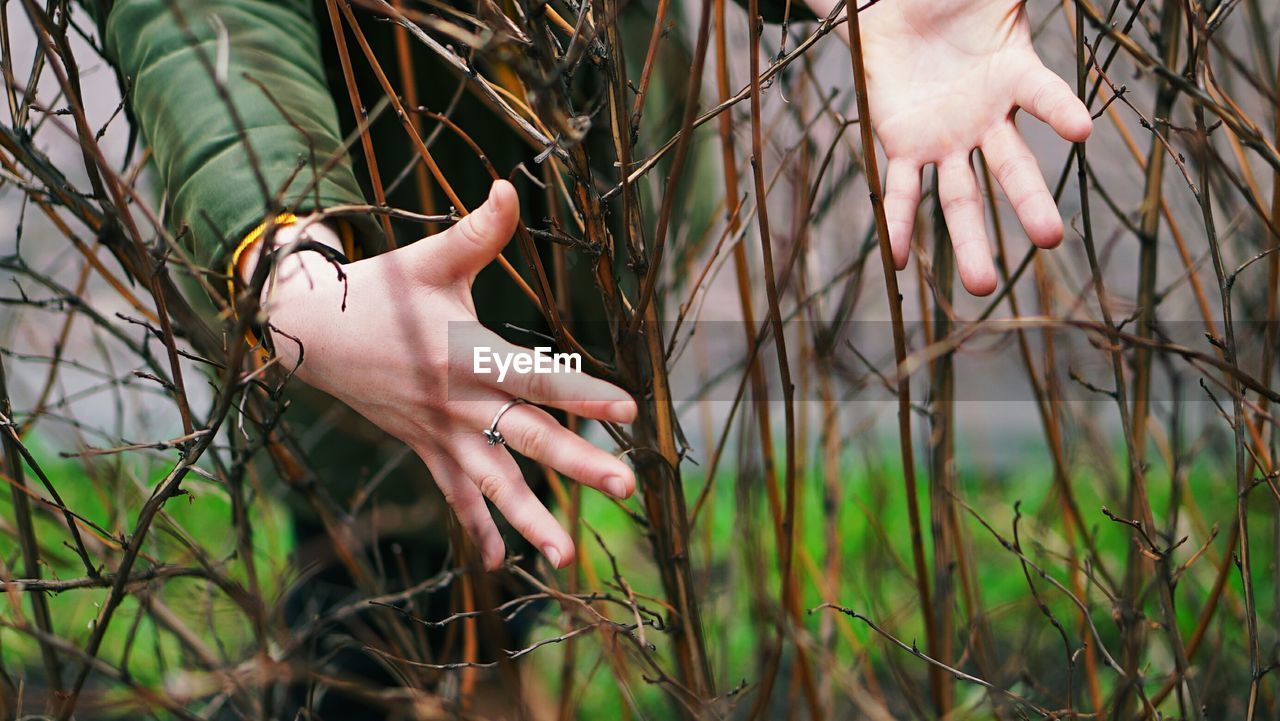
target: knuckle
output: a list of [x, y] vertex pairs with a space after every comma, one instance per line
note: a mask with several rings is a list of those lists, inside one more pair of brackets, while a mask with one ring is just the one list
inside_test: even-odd
[[538, 373], [529, 373], [526, 377], [528, 400], [539, 403], [550, 401], [551, 399], [552, 384], [548, 375]]
[[993, 169], [997, 178], [1003, 183], [1014, 178], [1018, 172], [1020, 164], [1024, 160], [1017, 154], [1001, 159], [1001, 162]]
[[1048, 94], [1046, 115], [1061, 121], [1065, 115], [1069, 115], [1074, 107], [1079, 101], [1075, 94], [1068, 89], [1065, 84], [1055, 83], [1053, 88]]
[[549, 429], [545, 425], [539, 424], [527, 426], [522, 432], [521, 443], [527, 455], [540, 455], [551, 448], [551, 441]]
[[1034, 107], [1044, 110], [1048, 109], [1046, 103], [1052, 102], [1058, 86], [1054, 80], [1049, 80], [1041, 83], [1034, 92], [1032, 98], [1032, 103]]
[[503, 499], [505, 499], [509, 486], [505, 478], [497, 474], [489, 473], [481, 476], [478, 481], [477, 485], [482, 494], [496, 505]]
[[474, 522], [474, 514], [478, 506], [483, 507], [483, 500], [474, 493], [458, 492], [454, 491], [446, 494], [445, 497], [446, 501], [459, 517], [465, 521], [470, 523]]
[[485, 539], [488, 535], [486, 526], [481, 520], [479, 516], [475, 513], [464, 514], [458, 513], [459, 522], [473, 541], [482, 546]]
[[896, 215], [903, 216], [910, 214], [914, 214], [913, 199], [909, 194], [903, 191], [891, 191], [884, 197], [884, 203], [886, 211]]
[[464, 505], [452, 485], [444, 483], [438, 483], [438, 487], [444, 500], [448, 506], [461, 516]]
[[1027, 215], [1028, 211], [1037, 209], [1035, 207], [1037, 200], [1036, 195], [1029, 193], [1023, 193], [1011, 198], [1011, 203], [1016, 214], [1020, 217]]
[[972, 254], [970, 258], [978, 258], [989, 252], [989, 248], [985, 232], [974, 229], [966, 229], [953, 234], [953, 247], [957, 253]]
[[448, 377], [453, 366], [448, 353], [442, 349], [438, 351], [426, 354], [421, 363], [428, 375], [438, 379], [443, 379]]
[[977, 204], [976, 198], [968, 195], [957, 195], [941, 199], [941, 204], [944, 212], [954, 213], [971, 208]]
[[1041, 213], [1056, 209], [1056, 205], [1050, 195], [1044, 190], [1038, 190], [1033, 186], [1029, 185], [1010, 195], [1010, 203], [1018, 215], [1022, 217], [1029, 212], [1037, 212]]
[[484, 244], [488, 235], [488, 229], [480, 218], [476, 213], [472, 213], [459, 223], [460, 235], [467, 243], [474, 245], [480, 245]]
[[611, 457], [602, 457], [594, 451], [576, 454], [566, 470], [570, 477], [580, 481], [587, 481], [593, 476], [603, 476], [606, 471], [611, 468]]
[[460, 522], [473, 537], [477, 537], [482, 529], [482, 525], [478, 516], [486, 510], [478, 506], [479, 500], [468, 494], [446, 493], [445, 500]]

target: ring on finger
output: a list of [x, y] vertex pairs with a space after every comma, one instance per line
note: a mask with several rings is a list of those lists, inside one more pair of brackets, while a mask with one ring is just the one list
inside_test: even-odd
[[523, 398], [516, 397], [501, 406], [494, 416], [489, 428], [483, 430], [482, 432], [489, 446], [502, 445], [506, 445], [506, 440], [502, 433], [498, 430], [498, 424], [504, 414], [514, 406], [528, 403]]

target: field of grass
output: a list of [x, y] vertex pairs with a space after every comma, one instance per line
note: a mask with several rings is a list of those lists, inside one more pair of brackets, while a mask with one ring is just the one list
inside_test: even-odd
[[[1015, 517], [1024, 556], [1066, 587], [1071, 585], [1058, 503], [1047, 471], [1031, 465], [995, 477], [961, 467], [958, 497], [974, 511], [962, 523], [975, 561], [976, 594], [1008, 691], [1037, 693], [1036, 684], [1063, 687], [1067, 653], [1075, 654], [1075, 684], [1080, 684], [1079, 646], [1089, 634], [1070, 599], [1032, 569], [1029, 581], [1016, 555], [979, 522], [977, 515], [1004, 539], [1013, 541]], [[797, 559], [803, 608], [831, 602], [861, 613], [910, 646], [925, 634], [915, 599], [900, 468], [868, 459], [894, 456], [865, 449], [844, 457], [839, 488], [826, 488], [817, 468], [801, 483]], [[775, 553], [759, 479], [725, 474], [718, 477], [695, 530], [694, 572], [703, 589], [706, 638], [718, 682], [725, 690], [754, 683], [761, 661], [756, 651], [772, 632], [775, 609], [760, 606], [758, 588], [776, 589], [781, 580], [773, 564], [757, 562]], [[243, 659], [253, 642], [246, 618], [225, 595], [198, 579], [169, 579], [158, 592], [130, 594], [120, 612], [129, 621], [112, 626], [100, 655], [145, 686], [180, 687], [192, 662], [171, 628], [160, 628], [158, 622], [171, 615], [210, 652], [232, 662]], [[1182, 494], [1175, 560], [1190, 564], [1178, 582], [1178, 625], [1184, 638], [1192, 635], [1221, 562], [1226, 537], [1204, 519], [1230, 517], [1235, 496], [1207, 453], [1186, 470], [1178, 492]], [[572, 691], [581, 718], [620, 718], [628, 707], [640, 718], [663, 718], [670, 705], [665, 693], [635, 673], [623, 685], [607, 667], [607, 655], [627, 649], [602, 632], [539, 649], [522, 661], [547, 694], [559, 693], [563, 655], [573, 643], [579, 674]], [[889, 644], [860, 620], [825, 609], [805, 616], [797, 632], [829, 666], [828, 684], [877, 684], [892, 708], [908, 709], [899, 689], [911, 680], [924, 683], [926, 663]], [[193, 475], [184, 485], [186, 494], [167, 504], [140, 571], [209, 562], [242, 581], [243, 565], [236, 561], [230, 501], [217, 485]], [[581, 496], [587, 529], [579, 547], [586, 587], [647, 598], [659, 585], [646, 542], [630, 510], [589, 491]], [[149, 474], [116, 468], [114, 488], [90, 483], [80, 460], [42, 454], [41, 464], [67, 503], [96, 527], [118, 536], [134, 519], [111, 514], [136, 507], [165, 466], [157, 460]], [[280, 599], [291, 580], [289, 557], [293, 544], [289, 515], [280, 501], [265, 493], [252, 504], [257, 567], [268, 603]], [[1241, 584], [1233, 567], [1223, 595], [1225, 606], [1209, 629], [1213, 656], [1203, 659], [1205, 684], [1240, 678], [1245, 630], [1239, 621]], [[1075, 480], [1079, 503], [1094, 520], [1100, 557], [1120, 568], [1134, 538], [1133, 529], [1103, 515], [1104, 483], [1083, 475]], [[57, 632], [72, 643], [85, 640], [107, 591], [101, 588], [48, 596]], [[42, 511], [36, 529], [44, 550], [46, 579], [84, 578], [86, 572], [66, 542], [65, 526]], [[0, 660], [8, 669], [38, 665], [38, 646], [29, 636], [0, 628]], [[1087, 599], [1101, 642], [1115, 653], [1121, 638], [1109, 599], [1090, 583]], [[1149, 478], [1154, 508], [1168, 508], [1173, 487], [1167, 475], [1154, 471]], [[556, 615], [543, 612], [528, 641], [554, 637], [569, 630]], [[974, 609], [957, 599], [958, 649], [972, 641]], [[987, 692], [974, 683], [956, 681], [957, 709], [979, 705]], [[20, 567], [20, 551], [7, 534], [0, 541], [0, 557], [9, 569]], [[1258, 563], [1253, 577], [1259, 589], [1274, 589], [1275, 566]], [[670, 651], [664, 633], [647, 627], [643, 637], [662, 659]], [[4, 601], [10, 618], [24, 618], [29, 611], [21, 594], [9, 593]], [[1277, 516], [1259, 503], [1253, 527], [1271, 532]], [[1274, 595], [1261, 593], [1259, 614], [1273, 619]], [[688, 483], [692, 505], [704, 481], [693, 476]], [[114, 543], [97, 532], [89, 532], [88, 544]], [[0, 518], [12, 513], [8, 495], [0, 503]], [[1061, 621], [1070, 647], [1045, 613]], [[838, 529], [838, 546], [829, 545], [830, 529]], [[1104, 669], [1100, 679], [1110, 685], [1115, 676]], [[1045, 608], [1028, 591], [1034, 583]]]

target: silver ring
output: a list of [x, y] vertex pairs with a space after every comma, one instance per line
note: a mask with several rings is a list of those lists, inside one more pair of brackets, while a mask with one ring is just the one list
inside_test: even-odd
[[491, 423], [489, 428], [482, 431], [485, 438], [489, 446], [501, 445], [505, 445], [506, 441], [503, 435], [497, 428], [499, 422], [504, 413], [514, 406], [527, 403], [525, 400], [517, 397], [504, 404], [496, 413]]

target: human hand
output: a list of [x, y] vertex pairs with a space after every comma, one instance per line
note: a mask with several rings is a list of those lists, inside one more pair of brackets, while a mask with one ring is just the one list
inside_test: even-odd
[[[964, 287], [974, 295], [987, 295], [996, 288], [996, 274], [986, 230], [984, 206], [969, 156], [979, 147], [1033, 244], [1045, 249], [1057, 246], [1063, 238], [1063, 223], [1035, 159], [1018, 132], [1013, 118], [1019, 108], [1025, 109], [1070, 142], [1081, 142], [1091, 134], [1092, 117], [1066, 82], [1043, 65], [1033, 47], [1023, 0], [885, 0], [865, 9], [859, 17], [873, 127], [888, 159], [884, 204], [895, 265], [901, 271], [908, 261], [912, 231], [919, 201], [922, 167], [933, 162], [937, 167], [939, 199], [954, 248], [957, 268]], [[835, 5], [835, 0], [807, 0], [816, 13], [826, 16]]]
[[[413, 449], [426, 464], [444, 496], [479, 549], [486, 568], [500, 567], [505, 554], [504, 543], [486, 504], [487, 497], [507, 520], [558, 568], [570, 563], [575, 551], [571, 538], [526, 484], [513, 458], [501, 445], [489, 446], [483, 434], [499, 408], [515, 395], [536, 399], [582, 417], [627, 423], [635, 418], [636, 403], [624, 390], [584, 374], [508, 375], [500, 386], [493, 375], [474, 374], [468, 349], [450, 348], [449, 322], [465, 322], [482, 334], [468, 336], [504, 353], [524, 351], [479, 326], [470, 290], [476, 274], [497, 256], [514, 232], [518, 218], [518, 199], [511, 184], [498, 180], [485, 203], [450, 229], [394, 251], [342, 266], [345, 284], [325, 257], [312, 251], [289, 254], [277, 264], [277, 281], [264, 292], [276, 350], [288, 368], [298, 364], [296, 377], [340, 400]], [[513, 449], [576, 480], [620, 499], [634, 491], [635, 476], [625, 463], [561, 426], [549, 413], [529, 404], [512, 406], [501, 418], [501, 432]]]

